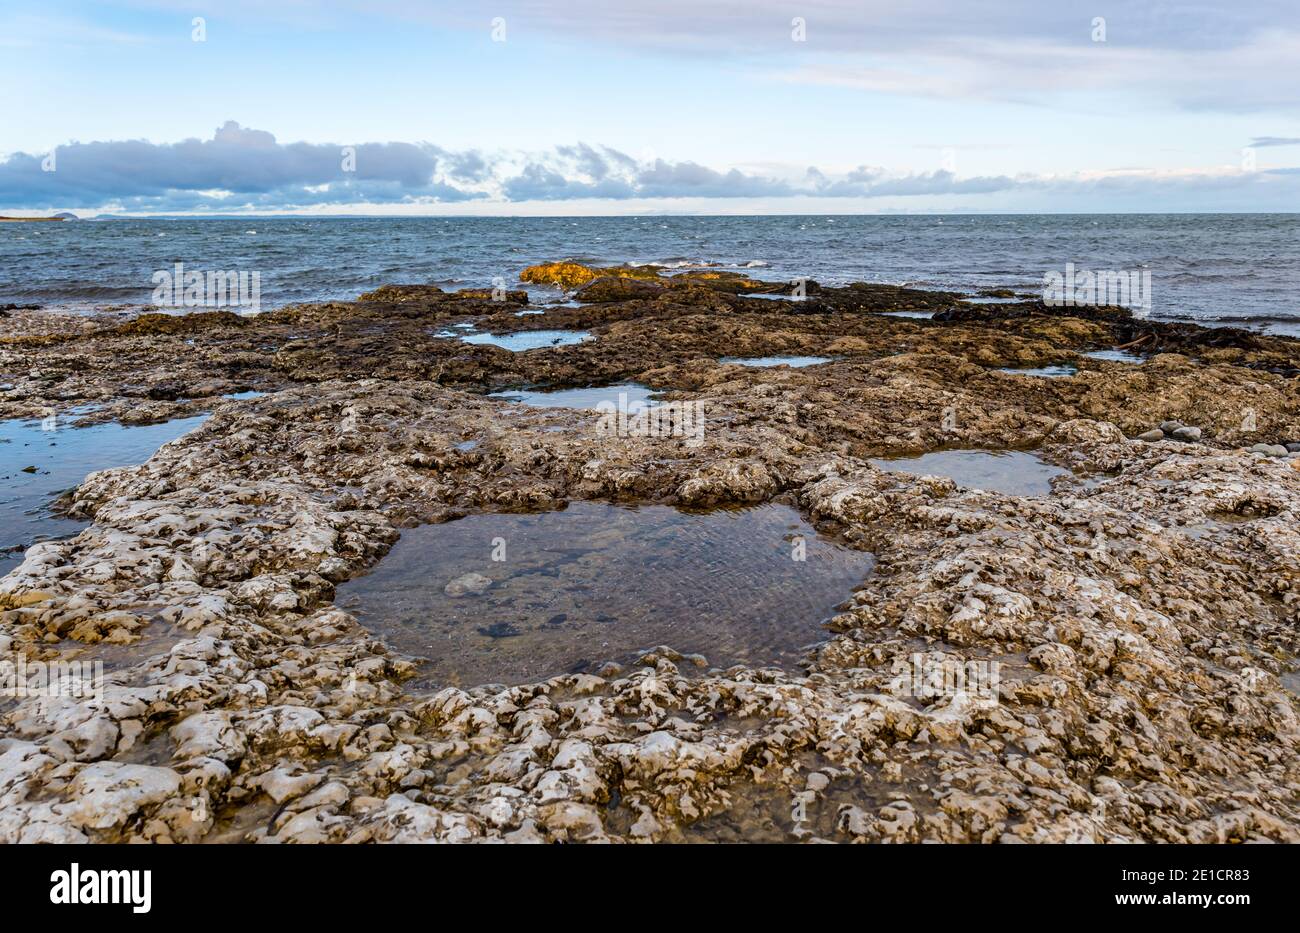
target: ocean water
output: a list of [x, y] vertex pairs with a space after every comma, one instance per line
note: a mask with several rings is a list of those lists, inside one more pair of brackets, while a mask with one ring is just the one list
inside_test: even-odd
[[[515, 288], [521, 268], [540, 261], [569, 258], [598, 263], [660, 263], [683, 269], [713, 266], [747, 270], [754, 278], [785, 281], [804, 276], [829, 284], [866, 281], [976, 292], [979, 288], [1006, 287], [1039, 292], [1047, 271], [1064, 272], [1067, 262], [1082, 270], [1151, 271], [1153, 318], [1233, 324], [1300, 334], [1300, 214], [1175, 215], [682, 216], [550, 218], [246, 218], [114, 220], [35, 224], [0, 224], [0, 302], [88, 308], [149, 303], [156, 273], [182, 261], [189, 270], [259, 272], [262, 309], [303, 301], [350, 298], [384, 283], [432, 283], [448, 289], [490, 285], [498, 275]], [[557, 298], [556, 291], [529, 287], [537, 297]]]

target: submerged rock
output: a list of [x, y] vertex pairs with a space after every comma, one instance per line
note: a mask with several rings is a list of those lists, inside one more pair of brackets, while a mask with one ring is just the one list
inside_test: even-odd
[[490, 588], [493, 581], [485, 575], [475, 572], [469, 572], [458, 577], [449, 582], [444, 588], [444, 592], [450, 597], [475, 596], [480, 595]]

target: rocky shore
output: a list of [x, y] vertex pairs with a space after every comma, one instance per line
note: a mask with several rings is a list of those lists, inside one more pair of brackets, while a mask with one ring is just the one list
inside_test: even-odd
[[[571, 302], [534, 306], [524, 292], [387, 285], [352, 302], [295, 306], [248, 318], [222, 312], [74, 317], [16, 308], [0, 324], [0, 417], [148, 423], [211, 411], [206, 423], [137, 466], [92, 473], [59, 507], [91, 522], [76, 538], [36, 544], [0, 583], [0, 654], [36, 662], [98, 658], [108, 673], [100, 696], [0, 698], [0, 841], [254, 841], [263, 842], [824, 840], [989, 842], [1300, 841], [1300, 745], [1295, 672], [1300, 652], [1300, 456], [1300, 341], [1136, 319], [1121, 308], [1049, 308], [1034, 299], [972, 304], [953, 294], [874, 285], [793, 288], [728, 273], [599, 270], [568, 263], [530, 267], [524, 281], [573, 289]], [[711, 509], [780, 501], [876, 560], [799, 669], [720, 667], [663, 646], [636, 658], [521, 686], [427, 684], [415, 658], [399, 655], [335, 601], [335, 587], [380, 562], [403, 528], [493, 511], [550, 511], [584, 499]], [[699, 440], [603, 431], [598, 412], [525, 407], [487, 394], [522, 387], [572, 387], [645, 383], [669, 402], [701, 401], [706, 420]], [[882, 469], [871, 458], [966, 448], [1030, 450], [1066, 469], [1047, 495], [1013, 496]], [[918, 658], [937, 668], [998, 661], [997, 696], [916, 697], [906, 679]], [[581, 331], [588, 339], [515, 352], [460, 335]], [[795, 355], [830, 359], [813, 367], [746, 367], [720, 359]], [[1142, 362], [1113, 362], [1086, 354], [1121, 347]], [[1062, 367], [1062, 379], [1013, 371]]]

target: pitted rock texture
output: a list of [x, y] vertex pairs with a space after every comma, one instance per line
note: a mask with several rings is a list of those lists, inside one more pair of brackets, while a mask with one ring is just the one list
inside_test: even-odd
[[[1287, 443], [1300, 435], [1291, 341], [1159, 355], [1136, 367], [1079, 359], [1077, 351], [1113, 340], [1111, 317], [1030, 313], [991, 321], [903, 321], [862, 310], [748, 299], [698, 284], [520, 319], [489, 297], [382, 291], [355, 305], [302, 306], [238, 322], [199, 318], [179, 328], [113, 323], [0, 347], [7, 415], [92, 401], [109, 418], [156, 396], [158, 418], [199, 405], [215, 412], [203, 425], [138, 466], [91, 474], [65, 505], [93, 523], [73, 539], [37, 544], [0, 584], [0, 652], [38, 661], [105, 659], [102, 696], [0, 699], [0, 841], [276, 842], [806, 840], [861, 841], [1300, 841], [1300, 730], [1288, 681], [1300, 648], [1300, 474], [1290, 460], [1249, 453], [1247, 442]], [[394, 654], [333, 601], [334, 586], [378, 562], [404, 526], [497, 509], [549, 510], [581, 498], [708, 507], [780, 500], [876, 556], [876, 568], [799, 671], [704, 667], [664, 645], [633, 663], [517, 687], [447, 688], [420, 682], [415, 660]], [[704, 439], [611, 436], [595, 413], [525, 408], [479, 394], [502, 385], [596, 383], [632, 377], [706, 407]], [[946, 446], [1031, 446], [1072, 471], [1048, 495], [1020, 498], [877, 469], [865, 458]], [[482, 330], [578, 326], [598, 334], [589, 344], [517, 354], [428, 336], [461, 315]], [[918, 661], [944, 669], [997, 662], [996, 695], [916, 696], [907, 674]], [[822, 353], [838, 360], [805, 369], [752, 370], [716, 363], [720, 355]], [[1200, 443], [1133, 441], [1156, 419], [1202, 426]], [[193, 390], [203, 378], [270, 390], [259, 399], [220, 402]], [[1036, 380], [991, 369], [1068, 360], [1081, 367], [1070, 379]], [[946, 303], [946, 296], [918, 292], [905, 301]]]

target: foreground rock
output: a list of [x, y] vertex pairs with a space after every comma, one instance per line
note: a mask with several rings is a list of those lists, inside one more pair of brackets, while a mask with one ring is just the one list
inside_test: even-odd
[[[7, 415], [91, 401], [102, 419], [149, 403], [156, 418], [207, 406], [214, 416], [140, 466], [92, 474], [68, 503], [94, 523], [74, 539], [36, 545], [0, 584], [0, 651], [32, 661], [104, 658], [109, 674], [99, 697], [11, 698], [0, 709], [0, 839], [7, 841], [646, 841], [700, 838], [901, 841], [1300, 841], [1300, 730], [1290, 678], [1300, 646], [1300, 475], [1289, 460], [1240, 449], [1300, 438], [1293, 341], [1207, 347], [1127, 367], [1079, 358], [1079, 350], [1114, 344], [1126, 321], [1043, 313], [942, 323], [887, 318], [889, 299], [867, 287], [824, 291], [806, 303], [750, 299], [701, 284], [524, 318], [490, 298], [387, 292], [360, 303], [305, 306], [236, 322], [213, 318], [143, 334], [113, 321], [2, 347]], [[405, 525], [500, 509], [548, 510], [582, 498], [713, 506], [781, 500], [876, 556], [877, 565], [801, 670], [702, 667], [665, 646], [632, 663], [511, 688], [430, 686], [333, 601], [334, 586], [378, 562]], [[482, 389], [534, 383], [573, 385], [633, 378], [706, 407], [703, 438], [612, 436], [595, 412], [529, 409], [482, 397]], [[1049, 496], [1012, 497], [872, 468], [866, 457], [945, 446], [1031, 446], [1072, 471]], [[514, 354], [432, 335], [463, 318], [481, 331], [581, 327], [597, 335], [586, 344]], [[994, 691], [918, 692], [912, 671], [964, 671], [998, 662]], [[721, 355], [827, 354], [837, 361], [804, 369], [722, 367]], [[1202, 428], [1200, 442], [1150, 444], [1125, 438], [1151, 429], [1152, 413]], [[217, 377], [271, 394], [241, 402], [213, 401], [192, 389]], [[1047, 380], [995, 373], [995, 367], [1077, 361], [1075, 377]], [[900, 302], [944, 305], [941, 293], [914, 293]], [[450, 580], [472, 602], [481, 580]]]

